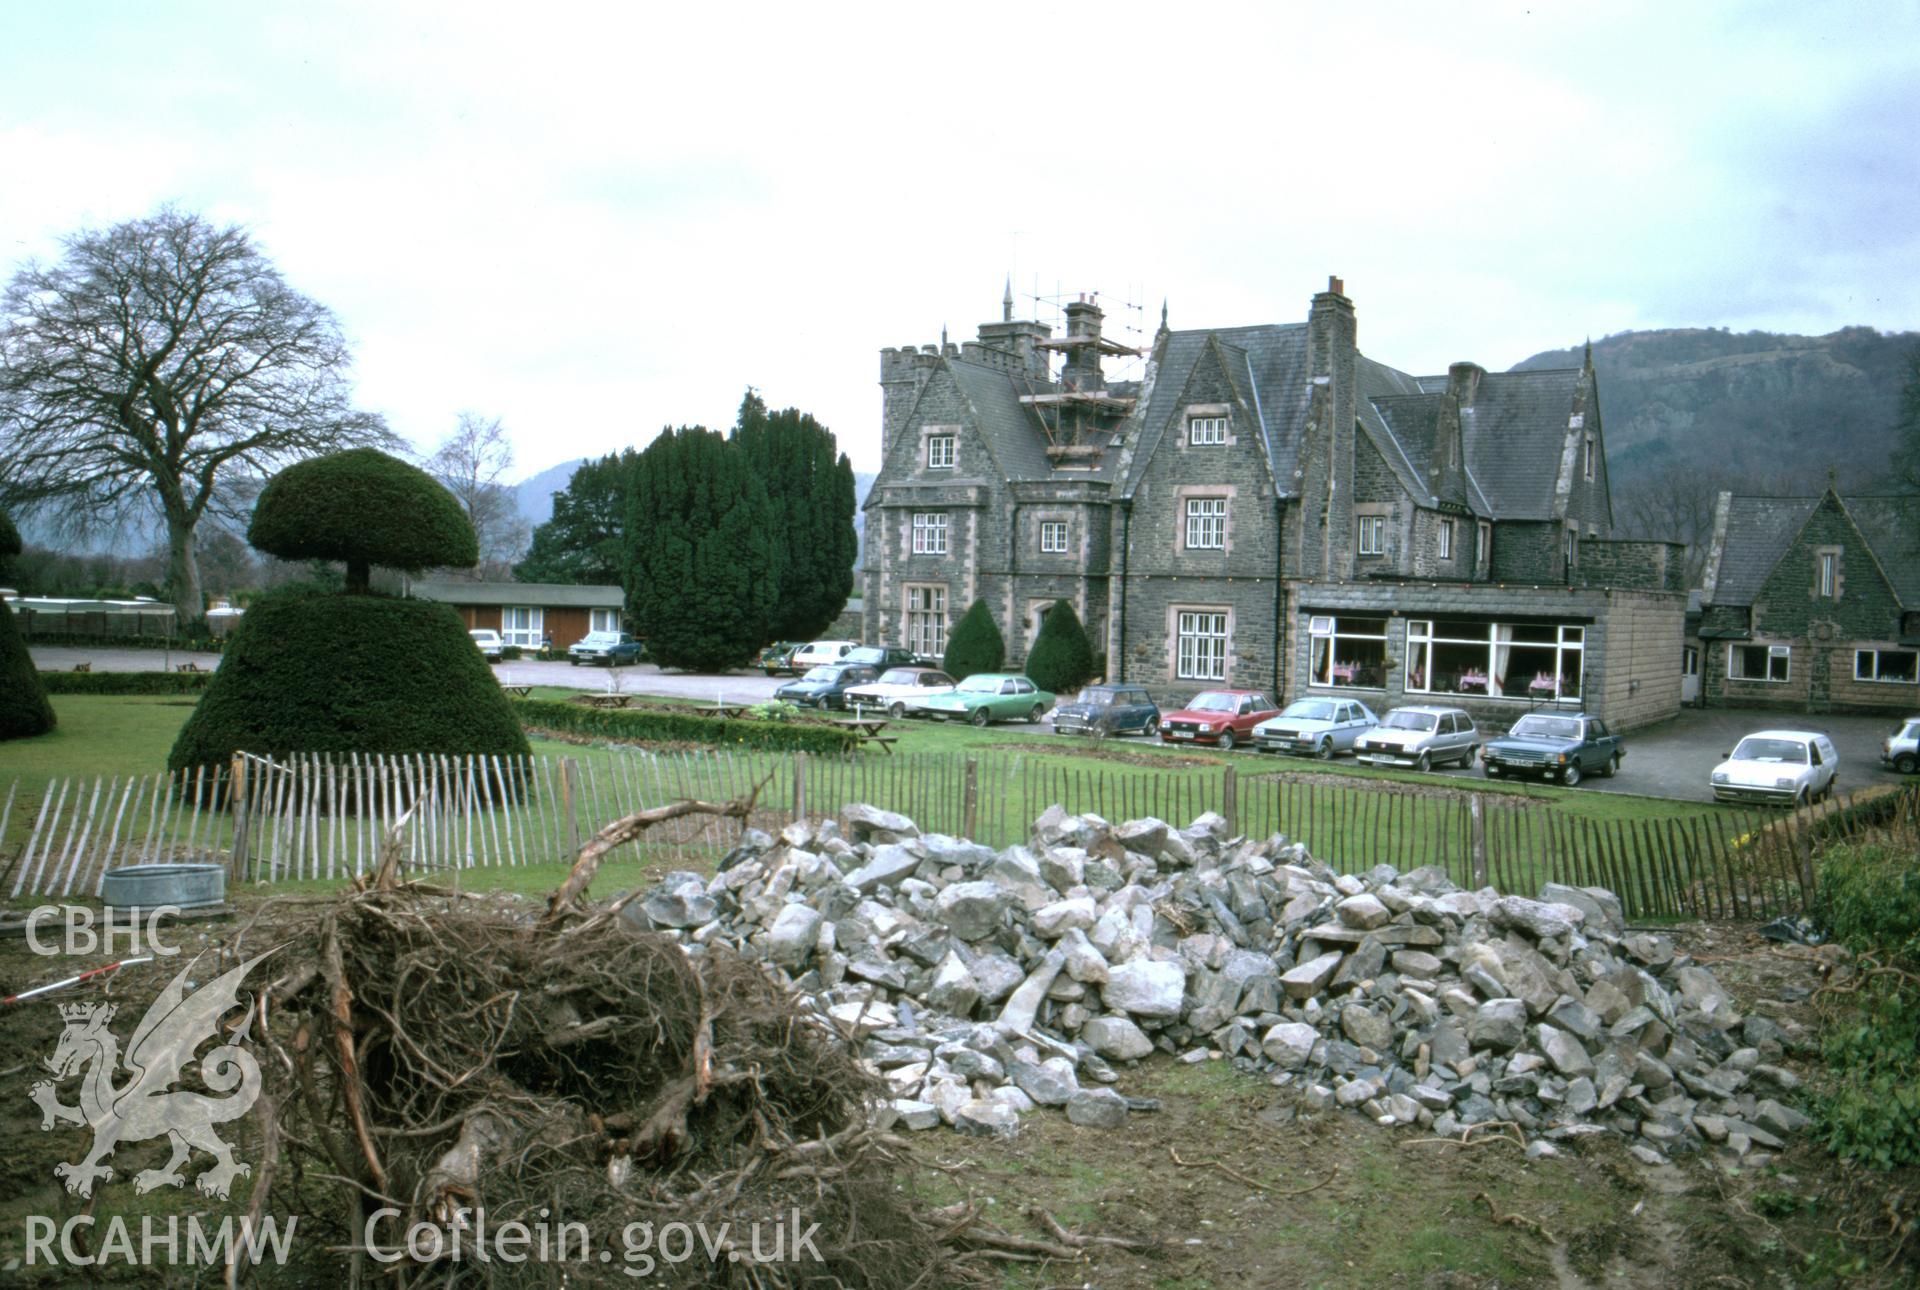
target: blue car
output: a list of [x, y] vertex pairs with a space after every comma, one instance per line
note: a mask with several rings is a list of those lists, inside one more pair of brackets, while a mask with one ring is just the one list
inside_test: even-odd
[[625, 632], [599, 631], [590, 633], [568, 649], [568, 658], [570, 665], [602, 663], [610, 667], [635, 663], [641, 660], [644, 650], [643, 644]]
[[1133, 733], [1152, 736], [1159, 731], [1161, 713], [1146, 689], [1140, 686], [1103, 684], [1085, 687], [1071, 702], [1060, 704], [1055, 710], [1053, 722], [1055, 732], [1086, 735], [1097, 739]]
[[869, 665], [837, 663], [816, 665], [798, 679], [777, 687], [774, 698], [799, 705], [824, 709], [846, 707], [845, 693], [850, 687], [874, 682], [878, 676], [877, 670]]

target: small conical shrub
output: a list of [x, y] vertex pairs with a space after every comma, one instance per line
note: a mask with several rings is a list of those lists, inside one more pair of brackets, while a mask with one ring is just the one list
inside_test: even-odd
[[1027, 674], [1040, 688], [1062, 695], [1072, 695], [1095, 676], [1094, 652], [1074, 609], [1067, 600], [1057, 600], [1047, 612], [1027, 661]]
[[[26, 644], [18, 630], [11, 607], [0, 601], [0, 741], [44, 734], [56, 726], [55, 716]], [[21, 548], [21, 540], [9, 517], [0, 511], [0, 574], [4, 574]]]
[[943, 659], [943, 669], [958, 680], [977, 673], [1000, 671], [1005, 655], [1004, 640], [984, 601], [976, 600], [951, 632]]

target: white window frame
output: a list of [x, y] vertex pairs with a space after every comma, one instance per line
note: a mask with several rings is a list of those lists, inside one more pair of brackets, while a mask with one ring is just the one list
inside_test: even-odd
[[1585, 481], [1591, 483], [1596, 481], [1596, 445], [1594, 436], [1588, 433], [1584, 440], [1584, 459], [1583, 472]]
[[[1920, 658], [1915, 650], [1878, 647], [1855, 649], [1854, 676], [1855, 681], [1877, 684], [1920, 684]], [[1882, 655], [1902, 655], [1914, 661], [1913, 674], [1905, 676], [1881, 676], [1880, 660]], [[1862, 669], [1863, 660], [1871, 660], [1871, 667]]]
[[931, 469], [952, 469], [956, 466], [957, 456], [956, 436], [951, 434], [928, 435], [926, 442], [926, 468]]
[[1491, 524], [1481, 521], [1476, 523], [1476, 547], [1475, 562], [1476, 566], [1486, 565], [1490, 560]]
[[[1390, 627], [1387, 618], [1371, 615], [1357, 617], [1313, 616], [1309, 622], [1308, 686], [1316, 688], [1352, 689], [1376, 691], [1384, 688], [1385, 675], [1383, 671], [1380, 685], [1360, 685], [1354, 680], [1340, 678], [1335, 670], [1340, 664], [1338, 642], [1342, 640], [1380, 642], [1383, 662], [1387, 657], [1386, 648]], [[1377, 622], [1381, 624], [1379, 632], [1354, 630], [1355, 623]], [[1349, 625], [1343, 629], [1342, 621]]]
[[1449, 561], [1452, 557], [1455, 522], [1450, 519], [1442, 521], [1439, 532], [1438, 545], [1438, 558]]
[[1227, 443], [1228, 420], [1227, 416], [1195, 416], [1188, 420], [1188, 444], [1194, 446], [1221, 446]]
[[1820, 551], [1816, 558], [1818, 596], [1824, 598], [1837, 598], [1839, 554], [1832, 551]]
[[1362, 515], [1357, 518], [1357, 554], [1364, 556], [1384, 556], [1386, 552], [1386, 515]]
[[1566, 577], [1571, 578], [1577, 570], [1577, 552], [1579, 537], [1577, 527], [1568, 527], [1563, 532], [1563, 553]]
[[916, 555], [947, 555], [949, 550], [948, 542], [949, 518], [945, 512], [914, 512], [912, 516], [912, 553]]
[[1230, 621], [1226, 610], [1176, 609], [1176, 678], [1181, 680], [1222, 681], [1226, 680]]
[[[1437, 636], [1434, 619], [1409, 619], [1403, 677], [1406, 692], [1428, 694], [1467, 694], [1476, 699], [1523, 703], [1578, 700], [1585, 685], [1584, 661], [1586, 629], [1584, 625], [1555, 624], [1553, 641], [1513, 640], [1511, 632], [1517, 624], [1491, 620], [1466, 619], [1486, 631], [1472, 636]], [[1434, 687], [1433, 648], [1436, 644], [1486, 646], [1487, 658], [1481, 668], [1486, 682], [1480, 692], [1457, 691]], [[1511, 651], [1517, 649], [1528, 651], [1553, 650], [1552, 670], [1544, 675], [1552, 677], [1552, 690], [1528, 688], [1526, 693], [1494, 693], [1495, 680], [1511, 672]], [[1565, 679], [1575, 677], [1576, 687], [1570, 690]], [[1528, 623], [1527, 627], [1542, 627], [1546, 624]]]
[[501, 635], [503, 644], [528, 649], [538, 649], [544, 637], [544, 608], [540, 606], [503, 606], [501, 613]]
[[[1791, 659], [1792, 651], [1789, 645], [1758, 642], [1741, 642], [1735, 641], [1728, 644], [1727, 674], [1728, 680], [1767, 684], [1785, 684], [1791, 680]], [[1750, 676], [1735, 670], [1735, 662], [1743, 657], [1741, 651], [1749, 649], [1766, 649], [1766, 676]], [[1780, 663], [1779, 676], [1773, 675], [1775, 661]]]
[[620, 632], [620, 611], [616, 609], [600, 608], [592, 608], [589, 612], [589, 633], [600, 632]]
[[1069, 552], [1069, 529], [1068, 522], [1063, 520], [1042, 520], [1039, 525], [1039, 550], [1044, 554], [1065, 554]]
[[1185, 511], [1185, 548], [1189, 550], [1225, 550], [1228, 501], [1226, 496], [1187, 497]]
[[948, 588], [943, 584], [909, 584], [903, 587], [903, 635], [908, 649], [918, 655], [939, 656], [944, 654], [948, 625]]

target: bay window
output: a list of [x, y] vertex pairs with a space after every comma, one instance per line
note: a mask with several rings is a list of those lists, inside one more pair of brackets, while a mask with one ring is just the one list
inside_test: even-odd
[[1429, 619], [1409, 621], [1404, 687], [1411, 692], [1549, 701], [1578, 700], [1583, 692], [1585, 628], [1577, 625]]

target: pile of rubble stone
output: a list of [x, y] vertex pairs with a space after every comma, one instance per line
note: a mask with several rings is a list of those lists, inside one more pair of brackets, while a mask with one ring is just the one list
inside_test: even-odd
[[1434, 868], [1340, 876], [1285, 839], [1228, 838], [1226, 820], [1210, 812], [1181, 830], [1153, 818], [1117, 824], [1052, 808], [1033, 825], [1029, 844], [1000, 850], [920, 830], [905, 816], [857, 805], [837, 821], [795, 822], [776, 838], [751, 830], [713, 878], [675, 872], [625, 912], [645, 925], [680, 936], [689, 946], [728, 945], [773, 964], [855, 1043], [895, 1094], [889, 1112], [908, 1129], [948, 1124], [965, 1133], [1011, 1135], [1034, 1106], [1062, 1107], [1073, 1123], [1113, 1128], [1155, 1104], [1114, 1090], [1126, 1066], [1158, 1050], [1194, 1062], [1218, 1057], [1298, 1091], [1308, 1108], [1355, 1107], [1379, 1121], [1453, 1136], [1503, 1122], [1518, 1127], [1535, 1155], [1553, 1153], [1552, 1140], [1605, 1131], [1628, 1135], [1646, 1159], [1711, 1143], [1738, 1156], [1777, 1148], [1806, 1118], [1777, 1099], [1799, 1083], [1778, 1061], [1797, 1036], [1760, 1015], [1743, 1016], [1711, 973], [1678, 954], [1665, 935], [1626, 929], [1618, 899], [1607, 890], [1548, 885], [1537, 899], [1460, 889]]

